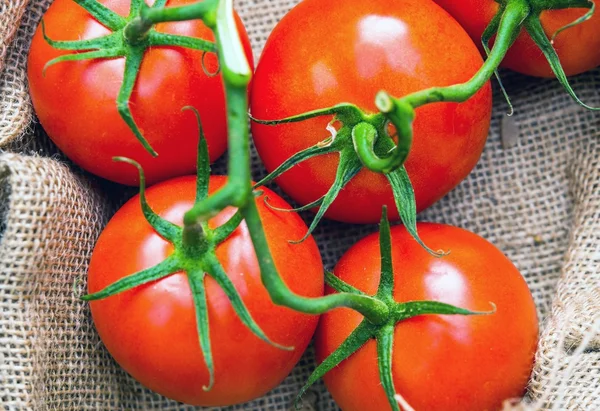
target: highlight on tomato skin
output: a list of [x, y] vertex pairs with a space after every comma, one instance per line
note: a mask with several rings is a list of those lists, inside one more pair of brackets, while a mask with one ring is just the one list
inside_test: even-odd
[[[441, 8], [431, 1], [403, 0], [344, 0], [333, 2], [303, 0], [276, 25], [268, 39], [255, 72], [251, 102], [252, 117], [262, 120], [275, 120], [347, 102], [355, 105], [369, 113], [378, 113], [374, 97], [381, 89], [398, 98], [429, 87], [451, 85], [467, 81], [482, 65], [481, 55], [463, 28]], [[491, 89], [488, 82], [475, 96], [463, 103], [440, 103], [421, 107], [416, 110], [413, 145], [405, 165], [413, 186], [418, 211], [425, 209], [440, 199], [466, 177], [478, 161], [488, 135], [491, 115]], [[382, 205], [388, 205], [391, 219], [398, 219], [392, 190], [385, 176], [363, 169], [348, 182], [325, 214], [327, 218], [348, 223], [376, 223], [379, 219]], [[295, 154], [331, 137], [330, 117], [325, 116], [301, 122], [271, 126], [252, 122], [252, 134], [258, 153], [267, 170], [271, 172]], [[334, 182], [339, 161], [339, 153], [329, 153], [306, 160], [281, 175], [274, 181], [300, 205], [310, 204], [324, 195]]]
[[[585, 72], [600, 66], [600, 14], [597, 10], [589, 20], [563, 31], [554, 39], [553, 44], [567, 77]], [[458, 21], [466, 30], [482, 52], [481, 39], [483, 32], [499, 9], [499, 3], [493, 0], [434, 0]], [[501, 66], [527, 75], [550, 78], [555, 76], [546, 59], [527, 33], [522, 32], [509, 50]], [[585, 15], [590, 9], [576, 8], [555, 10], [545, 10], [539, 15], [546, 36], [550, 39], [560, 29]]]
[[[423, 300], [435, 300], [474, 310], [488, 310], [492, 301], [497, 309], [493, 314], [477, 316], [423, 315], [399, 322], [395, 325], [392, 361], [392, 374], [396, 391], [416, 410], [500, 410], [504, 400], [518, 398], [523, 395], [531, 372], [538, 339], [538, 322], [535, 304], [525, 281], [515, 266], [492, 244], [473, 233], [459, 228], [440, 224], [420, 223], [418, 227], [421, 237], [430, 245], [451, 251], [446, 257], [434, 258], [417, 245], [402, 226], [392, 227], [392, 255], [395, 279], [394, 300], [400, 302]], [[370, 340], [357, 352], [324, 375], [324, 382], [337, 404], [344, 410], [386, 410], [390, 407], [381, 384], [375, 340]], [[333, 271], [334, 275], [369, 295], [374, 295], [379, 284], [380, 273], [379, 242], [375, 233], [354, 244], [342, 257]], [[316, 357], [319, 364], [343, 342], [364, 318], [352, 310], [341, 308], [322, 315], [315, 339]], [[328, 288], [326, 294], [334, 292]]]
[[[137, 172], [126, 164], [114, 164], [111, 157], [122, 156], [134, 159], [144, 167], [149, 184], [195, 172], [198, 138], [195, 120], [181, 111], [184, 106], [192, 106], [199, 110], [203, 123], [212, 163], [227, 149], [227, 133], [225, 103], [222, 76], [206, 75], [218, 71], [218, 62], [215, 54], [174, 46], [154, 46], [146, 50], [130, 100], [131, 113], [143, 136], [159, 156], [154, 157], [145, 149], [119, 114], [116, 101], [124, 78], [125, 62], [124, 57], [62, 62], [43, 68], [52, 59], [72, 52], [53, 48], [44, 38], [41, 24], [34, 34], [28, 58], [28, 83], [33, 106], [40, 123], [52, 140], [70, 160], [89, 172], [112, 181], [129, 185], [138, 185]], [[86, 40], [108, 35], [110, 31], [73, 0], [57, 0], [52, 3], [43, 17], [46, 34], [52, 41]], [[153, 27], [159, 32], [214, 41], [214, 36], [201, 20], [161, 23]], [[122, 16], [127, 16], [132, 0], [102, 0], [99, 2]], [[253, 68], [253, 58], [249, 38], [241, 20], [237, 18], [237, 26], [247, 59]], [[168, 0], [167, 7], [194, 4], [197, 0]]]
[[[281, 383], [297, 363], [310, 341], [318, 322], [318, 316], [302, 314], [287, 308], [274, 305], [262, 283], [256, 258], [247, 227], [242, 223], [229, 238], [216, 247], [216, 256], [254, 319], [271, 341], [294, 349], [290, 351], [275, 347], [261, 340], [243, 324], [225, 294], [212, 277], [205, 277], [210, 333], [214, 362], [214, 386], [207, 392], [202, 387], [208, 384], [209, 374], [199, 346], [194, 307], [187, 276], [180, 272], [105, 299], [91, 302], [92, 318], [103, 343], [120, 366], [143, 385], [167, 397], [189, 404], [207, 406], [222, 406], [242, 403], [260, 397]], [[173, 250], [173, 246], [155, 232], [144, 219], [137, 195], [124, 205], [112, 218], [98, 240], [91, 259], [88, 281], [89, 293], [96, 292], [123, 277], [163, 261]], [[323, 267], [317, 246], [312, 236], [301, 244], [290, 244], [288, 240], [304, 235], [307, 227], [296, 213], [275, 212], [264, 203], [264, 196], [268, 196], [270, 205], [281, 208], [291, 208], [284, 200], [265, 187], [256, 201], [276, 267], [290, 289], [303, 296], [316, 297], [323, 295]], [[195, 177], [189, 176], [170, 180], [152, 186], [146, 193], [149, 204], [160, 216], [175, 224], [182, 224], [183, 214], [193, 206], [196, 189]], [[219, 227], [231, 218], [235, 210], [229, 207], [208, 222], [211, 228]], [[226, 177], [211, 176], [210, 193], [225, 185]]]

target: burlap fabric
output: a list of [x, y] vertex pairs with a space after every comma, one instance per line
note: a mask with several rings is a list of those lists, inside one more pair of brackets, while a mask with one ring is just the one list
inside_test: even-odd
[[[87, 264], [95, 239], [124, 192], [111, 185], [98, 189], [93, 180], [68, 165], [39, 129], [33, 134], [30, 129], [31, 110], [26, 92], [25, 62], [29, 39], [48, 1], [0, 0], [0, 140], [3, 150], [17, 152], [0, 154], [0, 402], [6, 410], [131, 410], [193, 410], [145, 390], [116, 366], [95, 334], [86, 305], [75, 298], [84, 290]], [[542, 334], [527, 402], [513, 406], [518, 408], [588, 410], [600, 410], [600, 192], [600, 115], [578, 108], [554, 82], [507, 74], [505, 81], [515, 105], [516, 115], [501, 129], [506, 105], [496, 93], [492, 128], [484, 154], [474, 172], [446, 198], [422, 214], [420, 219], [450, 223], [476, 232], [498, 245], [514, 262], [526, 278], [536, 301], [542, 324]], [[297, 0], [238, 0], [236, 6], [245, 21], [257, 56], [273, 25]], [[315, 232], [327, 267], [331, 268], [347, 248], [361, 236], [376, 230], [376, 226], [355, 226], [326, 222]], [[290, 409], [291, 401], [315, 364], [310, 349], [292, 374], [275, 390], [260, 400], [230, 409]], [[600, 106], [600, 69], [573, 79], [574, 86], [586, 102]], [[335, 405], [320, 383], [307, 397], [306, 409], [333, 410]], [[516, 125], [520, 130], [517, 144], [503, 149], [502, 141], [510, 141]], [[254, 172], [257, 177], [264, 172], [254, 155]], [[224, 172], [224, 160], [216, 165], [216, 171]]]

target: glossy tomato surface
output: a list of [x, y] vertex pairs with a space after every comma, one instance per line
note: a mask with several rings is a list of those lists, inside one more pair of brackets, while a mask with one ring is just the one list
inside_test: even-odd
[[[597, 11], [590, 20], [564, 31], [557, 36], [553, 44], [559, 56], [560, 61], [567, 75], [579, 74], [594, 68], [600, 65], [600, 15]], [[477, 44], [481, 44], [481, 37], [485, 29], [499, 9], [499, 4], [493, 0], [433, 0], [448, 11], [465, 29]], [[544, 55], [526, 32], [522, 32], [509, 51], [501, 66], [529, 75], [541, 77], [555, 77]], [[556, 31], [586, 14], [589, 10], [578, 8], [557, 10], [549, 10], [541, 13], [540, 19], [547, 37], [551, 38]]]
[[[392, 227], [392, 254], [395, 278], [394, 299], [398, 302], [421, 300], [435, 300], [474, 310], [490, 311], [492, 301], [496, 306], [495, 314], [479, 316], [451, 316], [431, 315], [416, 317], [396, 324], [394, 336], [392, 371], [396, 390], [415, 410], [499, 410], [504, 399], [522, 396], [532, 368], [538, 335], [536, 307], [525, 281], [513, 264], [493, 245], [475, 234], [452, 226], [421, 223], [418, 227], [421, 238], [434, 249], [450, 250], [450, 254], [442, 258], [433, 257], [412, 240], [403, 227]], [[371, 340], [357, 352], [324, 376], [327, 387], [342, 410], [390, 410], [378, 373], [375, 341]], [[378, 236], [373, 234], [356, 243], [340, 260], [334, 270], [336, 276], [370, 295], [375, 294], [380, 279], [380, 260]], [[364, 317], [348, 309], [337, 309], [321, 316], [316, 338], [316, 353], [319, 363], [341, 344]]]
[[[195, 172], [198, 137], [197, 125], [193, 114], [182, 112], [182, 108], [189, 105], [198, 109], [202, 118], [211, 160], [216, 160], [226, 149], [227, 137], [224, 95], [221, 76], [208, 77], [202, 69], [202, 52], [178, 47], [155, 47], [146, 51], [130, 102], [132, 115], [142, 133], [159, 156], [154, 158], [146, 151], [118, 113], [116, 99], [122, 82], [125, 62], [125, 58], [103, 59], [59, 63], [48, 68], [44, 76], [43, 67], [49, 60], [69, 52], [55, 49], [45, 42], [40, 25], [33, 38], [28, 61], [28, 77], [33, 106], [42, 126], [59, 148], [74, 162], [90, 172], [116, 182], [132, 185], [137, 185], [137, 171], [126, 164], [114, 164], [111, 159], [115, 156], [125, 156], [136, 160], [144, 167], [149, 183]], [[48, 37], [54, 40], [82, 40], [103, 36], [111, 32], [72, 0], [55, 0], [43, 17]], [[213, 34], [199, 19], [186, 22], [164, 23], [155, 26], [156, 31], [213, 40]], [[100, 0], [102, 4], [125, 17], [129, 11], [130, 0]], [[248, 37], [242, 23], [238, 18], [238, 29], [248, 58], [251, 62], [252, 54]], [[205, 60], [207, 70], [214, 73], [219, 65], [214, 54], [207, 54]], [[169, 0], [166, 6], [179, 6], [196, 2], [194, 0]]]
[[[307, 346], [317, 325], [318, 317], [306, 315], [273, 304], [261, 282], [259, 269], [246, 224], [242, 224], [231, 236], [217, 247], [216, 254], [255, 321], [272, 341], [287, 346], [294, 346], [294, 351], [286, 351], [272, 346], [257, 337], [243, 325], [223, 291], [210, 276], [205, 280], [212, 351], [214, 356], [215, 382], [213, 389], [205, 393], [202, 387], [208, 384], [209, 376], [200, 348], [196, 329], [195, 312], [186, 274], [181, 272], [112, 297], [91, 303], [92, 316], [100, 337], [113, 357], [124, 369], [145, 386], [163, 395], [189, 404], [210, 406], [240, 403], [259, 397], [278, 385], [290, 372]], [[159, 263], [172, 252], [172, 246], [152, 230], [143, 218], [137, 195], [117, 212], [99, 238], [91, 260], [88, 283], [89, 292], [95, 292], [125, 276]], [[311, 237], [301, 244], [291, 245], [288, 240], [302, 237], [308, 229], [297, 214], [271, 211], [260, 196], [256, 201], [276, 267], [289, 288], [300, 295], [316, 297], [323, 294], [323, 268], [316, 244]], [[184, 212], [191, 208], [195, 193], [195, 177], [182, 177], [155, 185], [147, 191], [148, 202], [161, 217], [181, 225]], [[211, 226], [221, 225], [233, 215], [234, 209], [226, 209], [210, 221]], [[290, 207], [273, 192], [263, 189], [272, 204], [278, 207]], [[213, 191], [225, 184], [225, 177], [211, 177], [209, 190]]]
[[[429, 0], [344, 0], [336, 1], [304, 0], [288, 13], [274, 29], [267, 42], [255, 73], [251, 102], [252, 116], [265, 120], [277, 119], [344, 102], [354, 103], [368, 112], [376, 112], [374, 101], [377, 91], [384, 90], [397, 97], [433, 86], [443, 86], [467, 81], [482, 64], [481, 56], [465, 31], [441, 8]], [[417, 109], [414, 124], [414, 144], [405, 166], [414, 186], [418, 209], [422, 210], [441, 198], [461, 181], [476, 164], [487, 137], [491, 112], [491, 88], [487, 85], [466, 103], [438, 103]], [[346, 222], [363, 223], [379, 221], [383, 203], [389, 206], [391, 219], [398, 217], [390, 186], [383, 175], [363, 170], [342, 191], [327, 213], [327, 217]], [[298, 123], [274, 126], [252, 125], [253, 137], [260, 156], [269, 172], [273, 170], [292, 155], [325, 139], [330, 135], [326, 128], [332, 117], [323, 117]], [[293, 168], [276, 180], [286, 193], [301, 204], [307, 204], [323, 196], [332, 185], [340, 156], [335, 153], [311, 159]]]

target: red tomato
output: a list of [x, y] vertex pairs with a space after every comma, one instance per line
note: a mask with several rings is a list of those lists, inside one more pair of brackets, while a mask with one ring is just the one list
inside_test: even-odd
[[[210, 330], [215, 372], [215, 384], [211, 391], [204, 392], [202, 386], [208, 384], [209, 376], [200, 348], [196, 328], [195, 311], [186, 274], [180, 272], [163, 279], [105, 299], [91, 302], [92, 316], [100, 337], [116, 361], [129, 373], [147, 387], [166, 396], [189, 404], [209, 406], [226, 405], [244, 402], [261, 396], [276, 386], [289, 374], [307, 346], [317, 325], [318, 317], [299, 313], [273, 304], [260, 280], [260, 272], [247, 227], [244, 222], [232, 235], [217, 247], [216, 254], [255, 321], [272, 341], [296, 349], [286, 352], [259, 339], [242, 324], [221, 288], [209, 277], [205, 279]], [[142, 215], [137, 196], [123, 206], [111, 220], [97, 242], [90, 264], [88, 284], [89, 292], [96, 292], [123, 277], [161, 262], [172, 252], [172, 246], [152, 230]], [[308, 229], [297, 214], [275, 212], [267, 207], [262, 198], [257, 198], [257, 204], [276, 267], [289, 288], [300, 295], [315, 297], [323, 294], [323, 269], [318, 249], [312, 237], [302, 244], [292, 245], [287, 240], [301, 237]], [[192, 208], [195, 191], [195, 177], [182, 177], [153, 186], [147, 192], [148, 202], [162, 217], [174, 223], [181, 224], [184, 212]], [[212, 227], [221, 225], [233, 215], [234, 209], [228, 208], [209, 221]], [[277, 194], [262, 188], [276, 207], [290, 207]], [[226, 177], [210, 177], [210, 192], [225, 185]]]
[[[396, 390], [417, 410], [485, 410], [500, 409], [503, 399], [522, 396], [531, 371], [538, 337], [536, 308], [526, 283], [514, 265], [493, 245], [473, 233], [451, 226], [424, 223], [417, 226], [421, 237], [429, 246], [445, 249], [450, 245], [450, 255], [440, 258], [433, 257], [419, 246], [402, 227], [392, 227], [392, 255], [395, 278], [394, 299], [398, 302], [421, 300], [434, 300], [474, 310], [489, 311], [491, 301], [498, 307], [494, 314], [479, 316], [459, 316], [425, 315], [400, 322], [395, 326], [392, 371]], [[324, 380], [338, 405], [345, 410], [384, 410], [390, 407], [380, 382], [375, 341], [371, 340], [357, 352], [325, 375]], [[380, 275], [380, 261], [378, 235], [373, 234], [356, 243], [340, 260], [334, 271], [339, 278], [370, 295], [377, 291]], [[316, 356], [320, 362], [340, 345], [364, 318], [352, 310], [342, 308], [322, 315], [316, 335]]]
[[[304, 0], [287, 14], [276, 27], [268, 39], [254, 77], [251, 106], [253, 116], [262, 120], [278, 119], [315, 109], [328, 107], [343, 102], [353, 103], [368, 111], [376, 112], [374, 101], [376, 93], [382, 89], [397, 97], [433, 86], [443, 86], [467, 81], [483, 63], [475, 46], [459, 24], [433, 2], [420, 0], [348, 0], [336, 1]], [[414, 143], [406, 164], [415, 192], [418, 210], [426, 208], [446, 194], [469, 174], [480, 156], [487, 136], [491, 113], [491, 88], [487, 85], [466, 103], [438, 103], [419, 108], [414, 123]], [[363, 169], [342, 191], [327, 213], [327, 217], [346, 222], [363, 223], [379, 221], [382, 204], [388, 204], [391, 218], [398, 218], [390, 186], [384, 176]], [[331, 118], [322, 117], [299, 123], [274, 126], [252, 125], [254, 141], [267, 170], [271, 171], [294, 154], [325, 139], [330, 135], [326, 127]], [[302, 205], [322, 197], [333, 183], [339, 155], [331, 154], [311, 159], [293, 168], [276, 180], [285, 192]]]
[[[220, 76], [210, 77], [205, 74], [201, 66], [202, 52], [179, 47], [154, 47], [146, 52], [130, 102], [132, 114], [143, 135], [158, 154], [154, 159], [143, 147], [117, 112], [116, 98], [122, 82], [125, 62], [124, 58], [63, 62], [50, 67], [42, 74], [43, 66], [54, 57], [69, 53], [52, 48], [44, 39], [40, 25], [33, 38], [28, 63], [29, 84], [33, 105], [42, 126], [59, 148], [74, 162], [90, 172], [116, 182], [132, 185], [137, 185], [137, 170], [126, 164], [114, 164], [111, 159], [115, 156], [123, 156], [134, 159], [143, 166], [149, 183], [195, 172], [198, 139], [197, 124], [194, 117], [181, 111], [184, 106], [191, 105], [200, 111], [212, 162], [226, 150], [227, 139], [226, 118], [223, 84]], [[109, 34], [108, 30], [72, 0], [55, 0], [43, 17], [48, 37], [54, 40], [90, 39]], [[212, 32], [199, 20], [185, 22], [165, 23], [156, 26], [156, 31], [213, 40]], [[123, 16], [129, 13], [130, 0], [100, 0], [104, 5]], [[251, 63], [252, 56], [249, 39], [239, 18], [238, 27], [247, 57]], [[208, 53], [205, 60], [208, 71], [215, 71], [218, 65], [216, 57]], [[196, 0], [170, 0], [167, 6], [188, 5]]]
[[[564, 31], [555, 38], [554, 45], [566, 75], [575, 75], [589, 70], [600, 65], [600, 13], [596, 12], [590, 20]], [[465, 29], [477, 44], [481, 44], [481, 37], [486, 27], [498, 11], [499, 7], [498, 2], [491, 0], [434, 0], [456, 19]], [[509, 51], [501, 66], [529, 75], [541, 77], [555, 77], [544, 55], [526, 32], [522, 32]], [[559, 10], [549, 10], [541, 13], [540, 18], [546, 34], [549, 39], [559, 29], [586, 14], [590, 10], [572, 8]]]

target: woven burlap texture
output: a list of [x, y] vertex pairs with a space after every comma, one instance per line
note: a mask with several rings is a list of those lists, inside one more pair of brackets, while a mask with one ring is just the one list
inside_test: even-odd
[[[517, 110], [511, 121], [521, 129], [516, 147], [502, 148], [500, 123], [508, 108], [496, 92], [492, 126], [484, 154], [472, 174], [444, 199], [419, 216], [423, 220], [445, 222], [469, 229], [493, 242], [512, 259], [524, 275], [536, 300], [543, 330], [529, 393], [531, 400], [519, 408], [590, 410], [600, 409], [600, 335], [597, 330], [600, 311], [600, 116], [576, 106], [555, 82], [508, 74], [505, 81]], [[102, 410], [194, 410], [147, 391], [118, 368], [104, 349], [94, 331], [86, 306], [74, 298], [84, 290], [86, 269], [92, 246], [108, 215], [108, 198], [100, 198], [87, 182], [54, 159], [5, 154], [0, 157], [0, 206], [3, 234], [0, 244], [0, 401], [6, 409], [57, 410], [97, 409]], [[14, 38], [6, 53], [0, 79], [0, 146], [11, 151], [53, 151], [51, 146], [28, 131], [32, 114], [26, 91], [25, 61], [30, 36], [48, 2], [32, 1], [21, 18], [24, 3], [1, 1], [0, 44], [8, 44], [14, 32]], [[235, 2], [251, 37], [257, 57], [273, 25], [298, 1], [241, 0]], [[376, 230], [376, 226], [353, 226], [324, 221], [315, 234], [328, 269], [332, 267], [341, 255], [359, 238]], [[261, 399], [229, 409], [265, 410], [291, 409], [291, 401], [315, 364], [310, 349], [290, 376], [278, 388]], [[586, 102], [600, 106], [600, 70], [573, 78], [574, 86]], [[307, 409], [331, 410], [337, 409], [321, 383], [310, 393]], [[254, 154], [253, 171], [256, 178], [265, 172]], [[215, 172], [225, 172], [223, 159], [216, 164]], [[19, 138], [6, 147], [6, 141]], [[21, 19], [20, 29], [14, 26]], [[118, 199], [122, 193], [112, 193]]]
[[81, 338], [82, 334], [94, 338], [87, 306], [76, 297], [84, 291], [83, 274], [87, 268], [92, 248], [108, 216], [108, 203], [95, 192], [86, 180], [76, 177], [67, 166], [49, 158], [5, 153], [0, 156], [0, 195], [2, 199], [3, 235], [0, 245], [0, 337], [0, 401], [6, 409], [38, 409], [53, 408], [67, 400], [76, 405], [83, 391], [103, 390], [91, 376], [80, 372], [86, 369], [102, 369], [109, 362], [104, 354], [96, 349], [93, 340]]
[[27, 130], [33, 116], [27, 92], [26, 75], [26, 69], [27, 53], [35, 28], [50, 1], [41, 2], [22, 0], [0, 0], [0, 129], [0, 146], [22, 137]]

